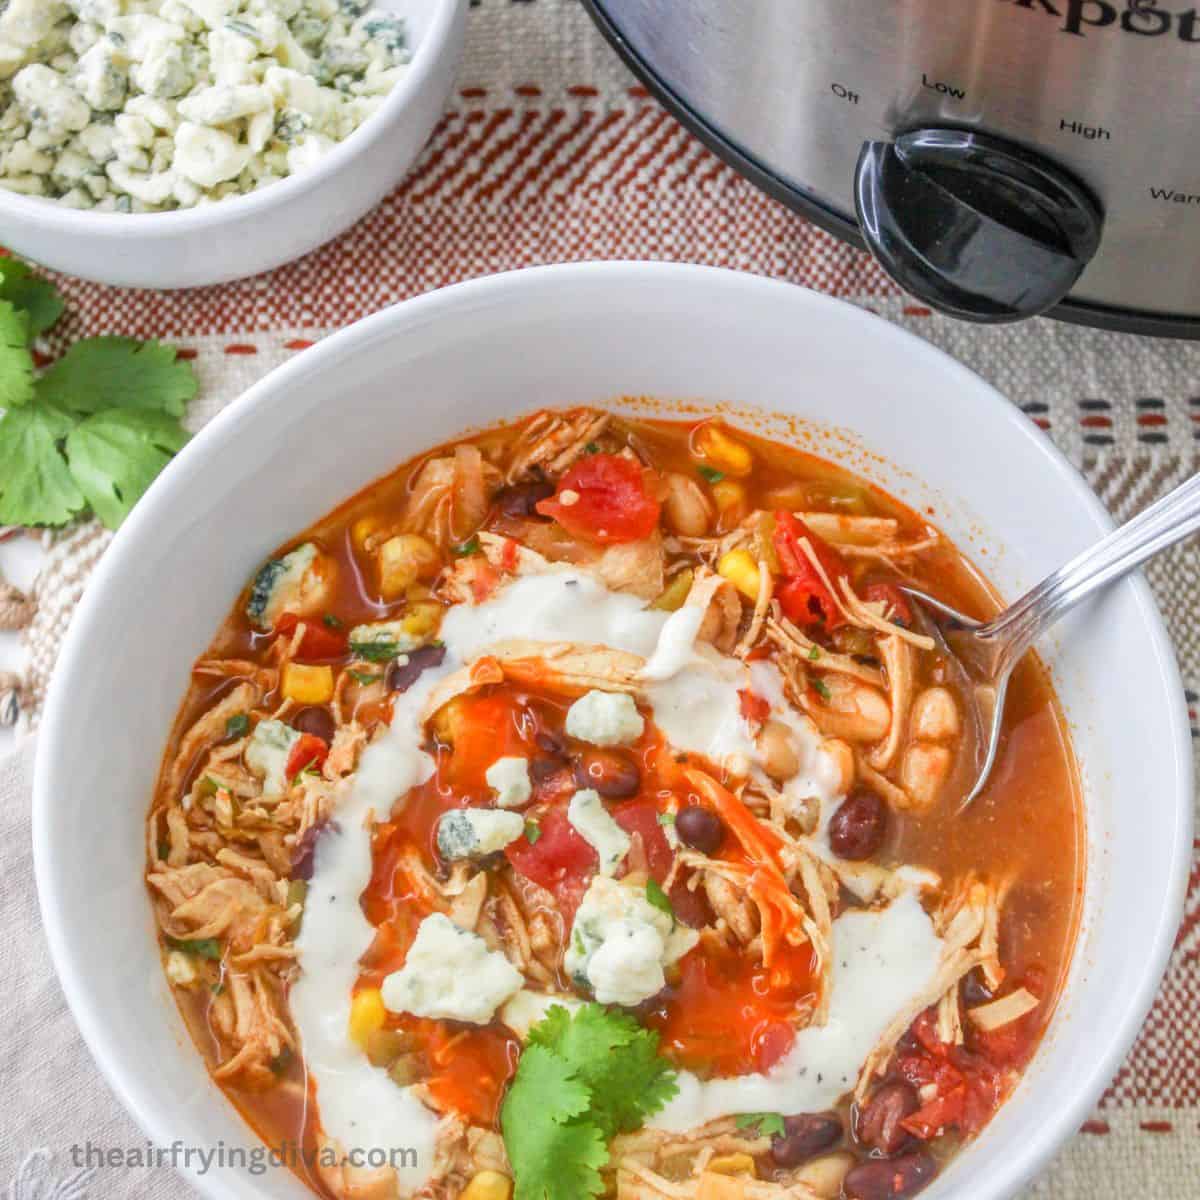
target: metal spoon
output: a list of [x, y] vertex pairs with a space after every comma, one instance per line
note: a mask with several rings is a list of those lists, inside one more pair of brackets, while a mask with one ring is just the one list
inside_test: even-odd
[[916, 588], [903, 587], [906, 593], [921, 604], [973, 684], [980, 732], [988, 731], [986, 754], [973, 786], [961, 804], [962, 811], [981, 793], [993, 768], [999, 746], [1006, 689], [1013, 670], [1039, 636], [1083, 600], [1124, 577], [1154, 555], [1200, 530], [1200, 473], [1043, 580], [992, 620], [980, 623]]

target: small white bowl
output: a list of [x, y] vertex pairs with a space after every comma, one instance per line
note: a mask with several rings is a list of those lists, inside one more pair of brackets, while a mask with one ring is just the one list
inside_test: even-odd
[[378, 0], [379, 6], [404, 13], [416, 48], [408, 70], [376, 113], [312, 167], [255, 192], [196, 208], [162, 213], [126, 214], [74, 210], [49, 199], [29, 197], [0, 188], [0, 228], [6, 247], [46, 267], [74, 276], [111, 285], [165, 289], [196, 287], [250, 276], [292, 261], [337, 236], [369, 211], [400, 181], [424, 145], [444, 108], [461, 56], [468, 0]]
[[[268, 552], [400, 461], [460, 432], [548, 405], [609, 404], [636, 412], [622, 397], [643, 395], [738, 406], [762, 429], [843, 461], [934, 517], [1011, 597], [1111, 528], [1101, 505], [1045, 436], [988, 385], [930, 345], [861, 311], [785, 284], [704, 268], [645, 264], [581, 264], [485, 278], [421, 297], [368, 319], [304, 352], [261, 382], [196, 437], [138, 504], [103, 558], [75, 617], [51, 687], [36, 767], [33, 828], [37, 879], [47, 937], [66, 996], [93, 1054], [121, 1101], [159, 1145], [254, 1145], [256, 1140], [206, 1074], [165, 985], [144, 884], [144, 820], [160, 757], [195, 657], [204, 650], [247, 577]], [[1182, 689], [1170, 644], [1145, 583], [1138, 577], [1108, 592], [1044, 647], [1084, 774], [1088, 857], [1083, 925], [1067, 988], [1047, 1036], [1013, 1099], [922, 1197], [1000, 1200], [1013, 1194], [1081, 1124], [1132, 1043], [1156, 990], [1178, 924], [1192, 848], [1192, 768]], [[230, 1168], [193, 1179], [204, 1195], [250, 1200], [307, 1194], [284, 1170], [257, 1177]]]

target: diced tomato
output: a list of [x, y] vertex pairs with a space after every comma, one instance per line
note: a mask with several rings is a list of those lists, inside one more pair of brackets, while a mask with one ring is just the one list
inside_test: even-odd
[[275, 627], [278, 635], [290, 638], [298, 626], [303, 625], [303, 632], [299, 646], [294, 657], [299, 661], [314, 661], [338, 658], [347, 653], [347, 637], [341, 632], [311, 620], [301, 621], [294, 613], [284, 613], [277, 621]]
[[512, 538], [506, 538], [503, 543], [500, 556], [501, 566], [507, 571], [515, 571], [518, 561], [518, 543]]
[[473, 563], [473, 567], [469, 582], [473, 600], [476, 604], [483, 603], [494, 593], [500, 581], [499, 572], [486, 560], [480, 558]]
[[780, 511], [775, 514], [774, 546], [784, 578], [776, 593], [785, 615], [801, 628], [821, 624], [828, 632], [845, 623], [838, 606], [813, 564], [800, 546], [801, 539], [807, 539], [817, 559], [829, 580], [835, 587], [839, 578], [848, 575], [847, 567], [839, 554], [791, 513]]
[[657, 527], [661, 503], [647, 492], [644, 470], [636, 461], [619, 455], [595, 454], [585, 456], [560, 479], [556, 495], [537, 503], [537, 512], [554, 519], [572, 534], [602, 544], [631, 542], [648, 537]]
[[961, 1127], [966, 1101], [967, 1089], [964, 1083], [947, 1092], [937, 1096], [901, 1122], [902, 1128], [920, 1139], [930, 1139], [946, 1128]]
[[916, 1088], [933, 1087], [933, 1097], [901, 1123], [914, 1136], [924, 1139], [935, 1137], [942, 1129], [955, 1128], [965, 1134], [976, 1134], [990, 1119], [1006, 1093], [1008, 1076], [984, 1058], [961, 1045], [944, 1043], [937, 1037], [935, 1009], [924, 1010], [909, 1029], [911, 1050], [900, 1054], [895, 1063], [895, 1073]]
[[670, 871], [674, 856], [659, 820], [659, 810], [655, 802], [648, 798], [635, 798], [611, 808], [611, 814], [619, 826], [630, 834], [639, 833], [645, 851], [649, 870], [658, 883], [663, 883]]
[[907, 628], [912, 625], [913, 615], [911, 605], [906, 595], [894, 584], [882, 582], [867, 584], [863, 592], [864, 599], [869, 602], [882, 602], [885, 607], [885, 616], [896, 624]]
[[320, 770], [329, 751], [329, 745], [322, 739], [313, 734], [303, 733], [290, 750], [285, 769], [285, 774], [289, 780], [308, 769]]
[[751, 724], [762, 724], [770, 717], [770, 706], [768, 702], [749, 689], [739, 689], [738, 693], [740, 710], [742, 717]]
[[537, 819], [539, 834], [531, 844], [526, 834], [508, 846], [505, 853], [513, 868], [554, 895], [568, 918], [572, 917], [590, 877], [598, 865], [598, 857], [591, 845], [578, 834], [568, 820], [565, 810], [561, 807], [550, 809]]

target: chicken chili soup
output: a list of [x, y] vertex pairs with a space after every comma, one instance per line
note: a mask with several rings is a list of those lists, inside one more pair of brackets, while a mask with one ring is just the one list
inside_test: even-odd
[[969, 565], [927, 520], [833, 464], [708, 420], [689, 424], [549, 411], [427, 453], [378, 482], [263, 564], [194, 671], [148, 820], [148, 875], [166, 972], [211, 1074], [268, 1144], [303, 1148], [293, 1166], [318, 1195], [345, 1200], [414, 1196], [476, 1200], [742, 1200], [909, 1197], [924, 1187], [1009, 1096], [1047, 1024], [1070, 959], [1082, 885], [1081, 803], [1067, 731], [1040, 663], [1025, 661], [1010, 691], [1000, 760], [984, 797], [957, 813], [979, 747], [962, 675], [898, 585], [908, 582], [982, 617], [996, 605]]

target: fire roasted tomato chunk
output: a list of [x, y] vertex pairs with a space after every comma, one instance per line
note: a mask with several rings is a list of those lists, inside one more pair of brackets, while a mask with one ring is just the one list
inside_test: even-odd
[[572, 915], [598, 863], [596, 851], [572, 827], [563, 808], [557, 807], [547, 810], [526, 833], [506, 849], [505, 854], [515, 870], [554, 894], [562, 907]]
[[791, 513], [780, 511], [775, 514], [774, 546], [784, 578], [776, 593], [785, 615], [802, 628], [819, 625], [829, 632], [845, 622], [838, 606], [818, 571], [799, 543], [805, 538], [830, 583], [836, 587], [838, 579], [849, 574], [840, 555]]
[[596, 454], [584, 457], [561, 478], [556, 495], [537, 503], [537, 512], [553, 518], [571, 534], [602, 544], [630, 542], [648, 537], [658, 526], [660, 502], [647, 491], [644, 469], [635, 461], [618, 455]]

